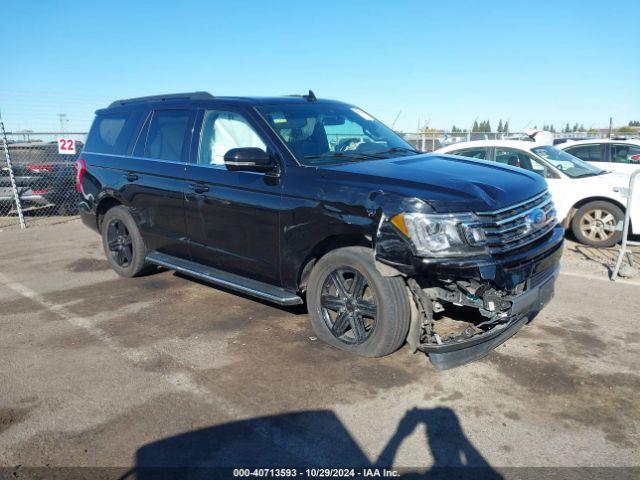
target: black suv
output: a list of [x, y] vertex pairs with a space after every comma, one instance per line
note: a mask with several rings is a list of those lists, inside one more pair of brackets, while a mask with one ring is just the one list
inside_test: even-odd
[[346, 103], [318, 99], [313, 95], [267, 98], [215, 97], [203, 92], [120, 100], [98, 111], [76, 170], [77, 187], [83, 197], [78, 205], [84, 222], [101, 233], [108, 261], [118, 274], [132, 278], [158, 265], [282, 305], [302, 304], [305, 296], [313, 328], [319, 338], [334, 346], [372, 358], [392, 353], [406, 341], [412, 349], [427, 352], [438, 369], [444, 369], [479, 358], [514, 334], [552, 298], [564, 238], [543, 178], [522, 169], [474, 159], [417, 152], [399, 136], [364, 111]]

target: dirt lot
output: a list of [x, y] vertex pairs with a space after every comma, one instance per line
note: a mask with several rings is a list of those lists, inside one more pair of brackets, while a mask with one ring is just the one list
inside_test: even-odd
[[[11, 229], [0, 234], [0, 464], [19, 474], [27, 467], [87, 466], [140, 467], [152, 465], [205, 466], [391, 466], [424, 472], [434, 467], [472, 465], [509, 477], [523, 472], [509, 467], [640, 467], [640, 280], [609, 282], [605, 266], [615, 254], [568, 244], [554, 302], [525, 329], [482, 361], [437, 374], [424, 355], [411, 355], [406, 348], [384, 359], [359, 359], [315, 341], [304, 308], [278, 308], [167, 272], [132, 280], [117, 278], [104, 261], [99, 237], [73, 219], [22, 231]], [[640, 474], [640, 470], [615, 470], [616, 478]], [[536, 470], [536, 478], [556, 473]]]

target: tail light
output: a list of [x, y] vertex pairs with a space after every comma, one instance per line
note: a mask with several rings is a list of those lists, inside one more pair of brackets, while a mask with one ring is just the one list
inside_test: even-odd
[[637, 154], [630, 156], [629, 159], [634, 162], [640, 162], [640, 154]]
[[42, 195], [46, 194], [50, 192], [50, 190], [44, 189], [33, 189], [32, 192], [33, 194], [38, 195]]
[[48, 172], [53, 172], [54, 168], [54, 165], [48, 164], [37, 164], [33, 165], [29, 165], [25, 167], [30, 171], [35, 173]]
[[74, 165], [74, 172], [76, 184], [76, 190], [81, 193], [83, 192], [82, 187], [82, 182], [84, 175], [86, 171], [86, 163], [83, 159], [79, 158]]

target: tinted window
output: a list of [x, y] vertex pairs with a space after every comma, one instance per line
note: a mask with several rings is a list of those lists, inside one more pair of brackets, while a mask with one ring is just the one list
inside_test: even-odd
[[487, 159], [487, 148], [476, 148], [474, 149], [466, 149], [450, 152], [451, 154], [480, 159]]
[[89, 133], [85, 150], [89, 152], [99, 153], [118, 154], [125, 153], [133, 130], [136, 116], [129, 112], [123, 113], [104, 115], [100, 115], [96, 117]]
[[224, 165], [224, 156], [230, 149], [237, 148], [255, 147], [266, 151], [266, 146], [256, 132], [242, 116], [233, 112], [219, 111], [206, 111], [203, 120], [198, 155], [198, 163], [204, 165]]
[[573, 147], [564, 150], [584, 161], [590, 161], [599, 162], [603, 161], [601, 144], [592, 144], [588, 145], [585, 145]]
[[611, 158], [613, 162], [620, 163], [640, 163], [640, 146], [633, 145], [629, 144], [612, 144], [611, 147]]
[[154, 112], [149, 129], [144, 156], [149, 158], [173, 161], [181, 161], [183, 157], [183, 150], [191, 115], [190, 110], [159, 110]]
[[495, 160], [496, 162], [525, 169], [537, 173], [542, 176], [547, 177], [549, 176], [547, 167], [531, 156], [522, 151], [508, 148], [495, 148]]

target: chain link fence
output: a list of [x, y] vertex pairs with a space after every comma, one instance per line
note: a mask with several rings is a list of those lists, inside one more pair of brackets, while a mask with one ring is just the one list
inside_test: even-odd
[[[74, 174], [74, 163], [79, 156], [86, 140], [86, 132], [64, 132], [62, 128], [58, 131], [34, 131], [28, 130], [0, 132], [0, 229], [27, 227], [35, 225], [43, 218], [57, 217], [70, 218], [77, 214], [77, 197]], [[472, 140], [527, 139], [527, 134], [518, 132], [448, 132], [441, 129], [414, 133], [401, 133], [404, 139], [419, 151], [432, 152], [450, 144]], [[607, 135], [582, 132], [575, 132], [570, 134], [556, 133], [555, 138], [569, 138], [603, 137]], [[338, 135], [329, 142], [335, 144], [341, 140]]]
[[74, 164], [80, 153], [87, 135], [82, 132], [67, 133], [61, 132], [0, 132], [0, 229], [15, 227], [27, 227], [36, 223], [40, 218], [54, 216], [69, 217], [77, 214], [77, 198], [74, 175]]

